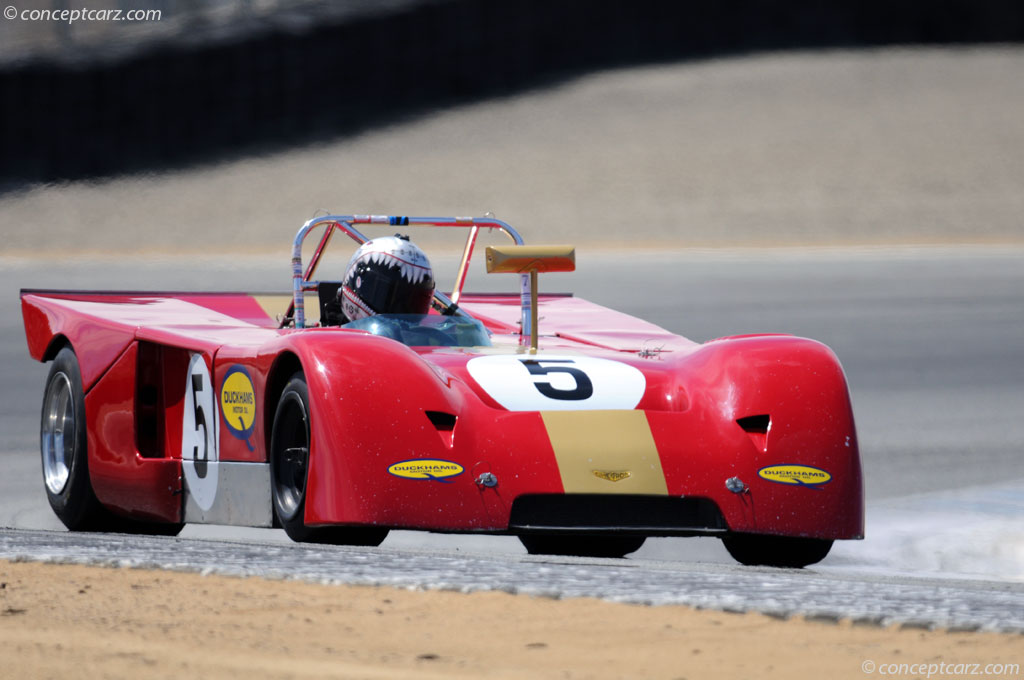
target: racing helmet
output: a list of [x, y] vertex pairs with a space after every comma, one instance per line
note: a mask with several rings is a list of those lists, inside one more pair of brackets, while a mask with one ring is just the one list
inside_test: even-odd
[[338, 294], [342, 310], [349, 322], [377, 314], [425, 314], [429, 311], [435, 285], [432, 269], [426, 254], [405, 236], [397, 235], [372, 239], [361, 245], [351, 258]]

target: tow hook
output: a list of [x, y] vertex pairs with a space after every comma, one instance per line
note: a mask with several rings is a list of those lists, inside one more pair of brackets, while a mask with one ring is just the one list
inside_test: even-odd
[[738, 477], [733, 476], [725, 481], [725, 486], [727, 490], [735, 494], [742, 494], [750, 490], [745, 483]]
[[474, 482], [479, 486], [487, 488], [491, 488], [496, 487], [498, 483], [498, 478], [490, 471], [481, 473]]

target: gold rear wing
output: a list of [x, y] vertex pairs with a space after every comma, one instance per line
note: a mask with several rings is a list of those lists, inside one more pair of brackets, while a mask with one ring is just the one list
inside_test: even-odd
[[527, 302], [526, 291], [522, 291], [523, 321], [527, 316], [527, 304], [529, 308], [530, 351], [536, 352], [538, 344], [538, 273], [543, 273], [575, 271], [575, 247], [570, 245], [541, 245], [537, 246], [517, 245], [509, 246], [487, 246], [486, 251], [486, 267], [488, 273], [506, 273], [529, 274], [530, 278], [529, 298]]

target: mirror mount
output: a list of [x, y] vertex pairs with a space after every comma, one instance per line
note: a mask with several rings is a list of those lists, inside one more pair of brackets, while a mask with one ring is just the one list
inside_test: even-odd
[[[515, 245], [513, 246], [488, 246], [486, 250], [486, 265], [488, 273], [517, 273], [521, 275], [524, 284], [521, 294], [522, 316], [523, 321], [520, 332], [520, 343], [529, 334], [531, 352], [535, 353], [538, 348], [538, 276], [539, 272], [568, 272], [575, 271], [575, 248], [570, 245], [557, 245], [537, 246]], [[529, 282], [529, 292], [526, 289], [527, 274]], [[529, 327], [525, 327], [528, 319]]]

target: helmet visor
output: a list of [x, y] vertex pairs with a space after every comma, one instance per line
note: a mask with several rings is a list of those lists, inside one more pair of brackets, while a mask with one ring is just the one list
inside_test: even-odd
[[432, 278], [426, 277], [416, 284], [403, 277], [397, 266], [381, 269], [370, 267], [359, 267], [356, 274], [357, 283], [356, 288], [357, 293], [362, 302], [376, 313], [403, 314], [426, 314], [429, 310], [434, 287]]

